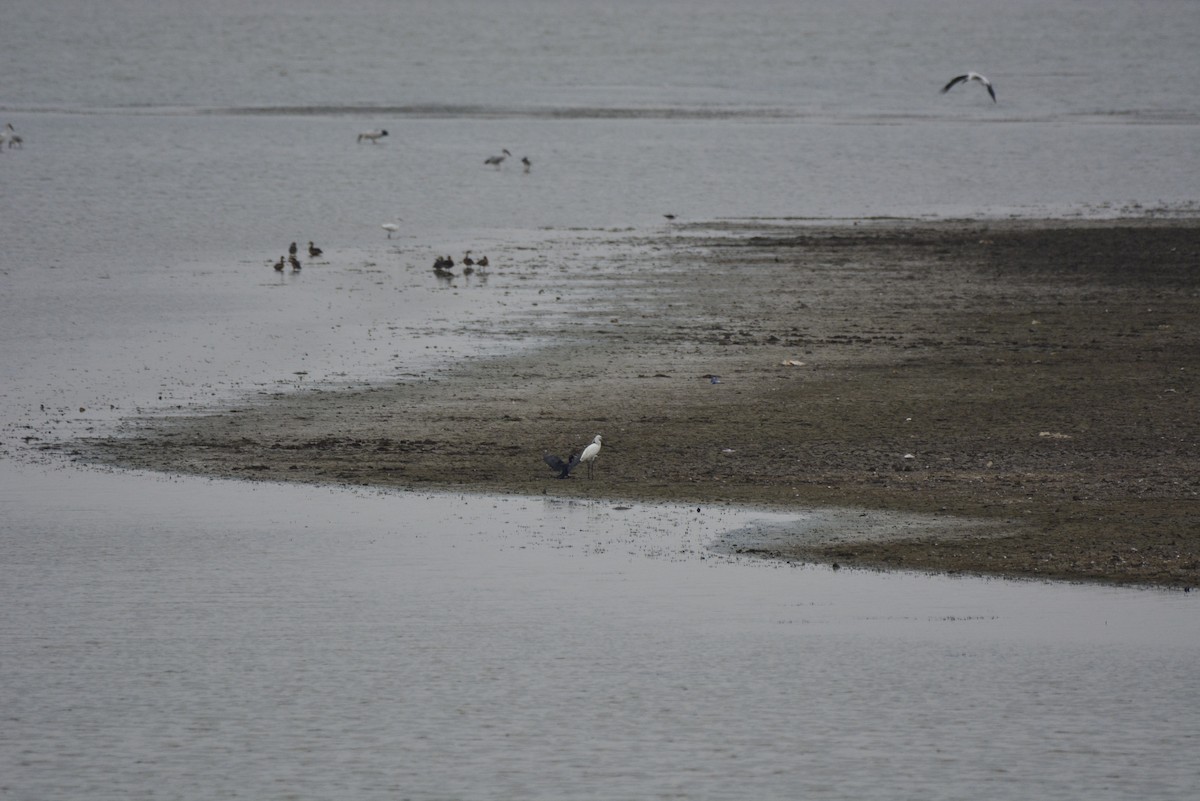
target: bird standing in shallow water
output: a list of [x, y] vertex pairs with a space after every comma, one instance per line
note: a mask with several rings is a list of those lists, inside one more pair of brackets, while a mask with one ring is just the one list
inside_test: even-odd
[[528, 157], [523, 157], [521, 160], [523, 167], [524, 173], [529, 173], [531, 169], [532, 163]]
[[0, 133], [0, 148], [7, 142], [8, 149], [15, 147], [23, 147], [23, 140], [21, 136], [16, 133], [12, 123], [6, 123], [4, 131]]
[[297, 272], [301, 270], [301, 264], [298, 260], [295, 255], [290, 255], [288, 260], [292, 267], [293, 272]]
[[[394, 232], [398, 231], [399, 227], [397, 223], [385, 223], [380, 226], [387, 232], [389, 240]], [[397, 218], [398, 220], [401, 218]]]
[[315, 258], [319, 256], [323, 253], [322, 249], [316, 247], [311, 240], [308, 244], [308, 251], [311, 258]]
[[579, 458], [579, 463], [587, 463], [588, 469], [588, 477], [593, 479], [593, 470], [594, 464], [601, 450], [601, 435], [596, 435], [592, 443], [587, 446]]
[[273, 265], [275, 272], [283, 272], [285, 265], [285, 257], [281, 256], [278, 262]]
[[498, 170], [500, 169], [502, 164], [507, 157], [512, 154], [506, 149], [502, 149], [502, 155], [489, 157], [484, 161], [485, 165], [494, 166]]
[[993, 101], [996, 102], [996, 96], [991, 83], [985, 76], [973, 71], [969, 71], [968, 73], [957, 76], [951, 80], [941, 89], [941, 93], [946, 93], [957, 84], [972, 81], [977, 81], [986, 88]]
[[293, 241], [290, 245], [288, 250], [289, 254], [293, 257], [297, 254], [298, 250], [297, 243]]
[[388, 136], [388, 130], [379, 130], [375, 130], [359, 133], [357, 138], [357, 142], [360, 143], [365, 140], [369, 141], [374, 144], [378, 144], [381, 138]]

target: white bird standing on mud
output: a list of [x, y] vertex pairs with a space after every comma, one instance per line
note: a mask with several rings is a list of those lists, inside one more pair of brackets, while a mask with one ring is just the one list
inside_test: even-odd
[[595, 461], [599, 454], [601, 449], [601, 435], [596, 435], [592, 443], [587, 446], [579, 457], [579, 463], [586, 463], [588, 468], [588, 477], [593, 479], [593, 469]]
[[[399, 230], [399, 225], [396, 223], [385, 223], [381, 225], [382, 229], [386, 231], [389, 239], [391, 238], [392, 234]], [[403, 221], [399, 218], [397, 218], [398, 221]]]
[[969, 71], [968, 73], [954, 77], [941, 89], [941, 93], [946, 93], [957, 84], [972, 81], [977, 81], [986, 88], [993, 101], [996, 102], [996, 96], [991, 83], [988, 78], [974, 71]]

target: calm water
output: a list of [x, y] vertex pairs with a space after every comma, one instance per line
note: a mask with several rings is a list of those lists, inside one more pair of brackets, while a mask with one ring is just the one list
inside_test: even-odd
[[[1193, 798], [1200, 782], [1191, 762], [1200, 742], [1200, 634], [1195, 595], [784, 567], [715, 556], [705, 546], [735, 528], [805, 522], [748, 511], [360, 492], [97, 472], [37, 458], [30, 445], [106, 430], [123, 417], [342, 383], [426, 379], [464, 359], [536, 344], [579, 308], [604, 309], [604, 297], [556, 278], [573, 270], [653, 269], [653, 255], [633, 243], [663, 229], [666, 211], [687, 222], [750, 217], [1179, 215], [1197, 212], [1200, 16], [1194, 3], [706, 2], [195, 2], [11, 0], [0, 28], [0, 124], [12, 122], [26, 145], [0, 154], [0, 520], [0, 715], [0, 798], [198, 798]], [[506, 266], [484, 282], [435, 285], [426, 270], [434, 255], [470, 249]], [[324, 246], [328, 263], [278, 277], [267, 267], [293, 239]], [[966, 68], [990, 75], [1000, 103], [975, 86], [937, 90]], [[381, 146], [355, 144], [359, 130], [388, 128]], [[498, 172], [482, 162], [505, 147], [514, 155]], [[399, 216], [403, 228], [391, 242], [378, 226]]]

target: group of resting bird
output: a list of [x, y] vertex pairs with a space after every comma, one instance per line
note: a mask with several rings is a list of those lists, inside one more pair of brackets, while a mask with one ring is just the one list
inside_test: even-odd
[[[298, 249], [297, 243], [293, 241], [289, 247], [289, 254], [286, 258], [286, 263], [290, 264], [293, 272], [299, 272], [303, 266], [297, 257]], [[313, 242], [309, 240], [308, 247], [308, 251], [310, 258], [316, 258], [323, 254], [322, 249], [315, 246]], [[285, 257], [281, 256], [278, 262], [273, 265], [276, 272], [283, 272], [285, 268]]]
[[[467, 250], [461, 262], [463, 269], [463, 275], [473, 275], [476, 271], [476, 267], [485, 268], [490, 265], [487, 255], [476, 260], [471, 257], [471, 251]], [[439, 256], [434, 260], [433, 269], [438, 276], [448, 278], [453, 276], [451, 270], [456, 264], [450, 256]]]

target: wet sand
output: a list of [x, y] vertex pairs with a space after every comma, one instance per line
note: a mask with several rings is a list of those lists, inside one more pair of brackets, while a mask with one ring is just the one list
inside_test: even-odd
[[[507, 336], [520, 336], [531, 319], [557, 315], [557, 341], [545, 348], [505, 357], [467, 360], [435, 378], [362, 388], [314, 387], [191, 415], [128, 420], [117, 435], [70, 443], [75, 458], [137, 468], [249, 479], [769, 507], [783, 511], [843, 510], [794, 538], [778, 531], [738, 539], [739, 552], [849, 565], [1190, 587], [1200, 579], [1200, 221], [915, 221], [881, 220], [834, 226], [782, 221], [748, 221], [670, 230], [603, 264], [564, 264], [528, 278], [542, 288], [537, 307], [514, 313]], [[579, 451], [599, 432], [605, 441], [591, 481], [582, 470], [561, 481], [542, 462], [543, 453]], [[556, 291], [576, 305], [556, 310]]]

